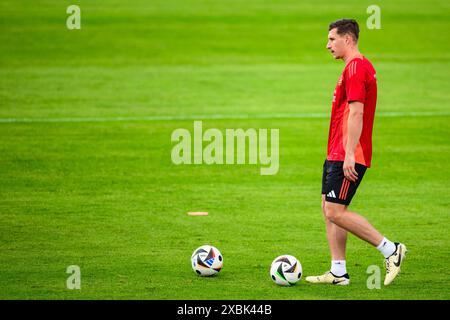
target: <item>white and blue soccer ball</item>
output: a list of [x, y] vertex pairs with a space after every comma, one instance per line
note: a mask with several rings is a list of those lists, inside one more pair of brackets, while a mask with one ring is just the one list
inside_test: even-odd
[[284, 286], [290, 286], [294, 285], [301, 280], [302, 274], [302, 267], [300, 261], [292, 255], [281, 255], [274, 259], [271, 265], [270, 271], [270, 275], [272, 279], [277, 285]]
[[192, 255], [191, 260], [191, 264], [194, 271], [200, 276], [211, 276], [217, 274], [222, 269], [223, 265], [223, 257], [219, 250], [215, 247], [210, 245], [203, 245], [195, 250]]

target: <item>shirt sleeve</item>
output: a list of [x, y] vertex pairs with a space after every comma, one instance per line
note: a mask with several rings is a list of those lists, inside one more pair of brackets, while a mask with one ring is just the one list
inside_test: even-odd
[[356, 101], [360, 102], [364, 104], [366, 96], [365, 83], [365, 71], [363, 66], [361, 62], [357, 60], [351, 62], [347, 69], [347, 79], [346, 90], [347, 102], [351, 102]]

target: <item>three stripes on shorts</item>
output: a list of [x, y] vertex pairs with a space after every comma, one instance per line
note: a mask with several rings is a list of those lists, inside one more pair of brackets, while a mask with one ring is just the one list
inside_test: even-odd
[[[339, 195], [339, 199], [344, 200], [346, 199], [348, 192], [349, 187], [350, 185], [350, 181], [344, 178], [341, 187]], [[336, 198], [336, 194], [335, 194], [334, 190], [333, 190], [326, 195], [331, 198]]]

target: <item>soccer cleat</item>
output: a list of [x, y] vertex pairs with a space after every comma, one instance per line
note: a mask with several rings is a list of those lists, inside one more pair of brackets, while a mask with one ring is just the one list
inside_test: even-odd
[[395, 243], [396, 247], [396, 250], [392, 255], [385, 259], [386, 274], [384, 282], [384, 285], [388, 285], [393, 281], [400, 271], [400, 266], [404, 259], [405, 259], [407, 250], [405, 245], [400, 243]]
[[319, 276], [310, 276], [306, 277], [305, 281], [312, 283], [320, 283], [338, 285], [349, 285], [350, 283], [349, 275], [347, 274], [344, 275], [339, 277], [334, 275], [331, 271]]

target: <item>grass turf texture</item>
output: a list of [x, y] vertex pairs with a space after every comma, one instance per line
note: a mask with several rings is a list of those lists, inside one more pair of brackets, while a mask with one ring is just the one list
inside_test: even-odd
[[[321, 273], [329, 268], [329, 256], [320, 204], [321, 173], [326, 147], [329, 119], [284, 119], [204, 120], [203, 128], [280, 128], [280, 172], [274, 176], [259, 176], [259, 165], [176, 166], [172, 164], [170, 135], [175, 128], [192, 128], [192, 121], [138, 121], [79, 123], [0, 123], [0, 299], [113, 299], [449, 299], [449, 179], [450, 133], [448, 116], [407, 117], [378, 117], [375, 121], [373, 168], [369, 170], [350, 208], [364, 215], [389, 238], [405, 242], [410, 251], [399, 278], [390, 287], [368, 291], [366, 268], [376, 263], [382, 270], [382, 256], [366, 243], [350, 236], [347, 261], [352, 283], [350, 287], [314, 286], [301, 281], [296, 287], [280, 288], [269, 279], [269, 266], [274, 257], [285, 253], [294, 255], [302, 262], [304, 275]], [[299, 113], [329, 113], [332, 93], [343, 64], [332, 59], [325, 49], [328, 22], [345, 16], [358, 18], [361, 26], [361, 50], [375, 65], [379, 82], [378, 112], [450, 112], [449, 4], [444, 1], [399, 1], [381, 4], [382, 30], [371, 30], [365, 28], [366, 10], [371, 1], [316, 1], [310, 5], [296, 1], [136, 1], [131, 6], [118, 1], [80, 1], [83, 29], [69, 32], [65, 26], [67, 2], [39, 1], [30, 6], [26, 1], [3, 1], [0, 5], [0, 118], [8, 119], [170, 116]], [[208, 243], [217, 246], [224, 256], [224, 269], [214, 278], [198, 278], [190, 268], [190, 255], [195, 248]], [[66, 269], [70, 265], [81, 266], [81, 290], [66, 290]], [[187, 211], [209, 211], [208, 217], [188, 217]]]

